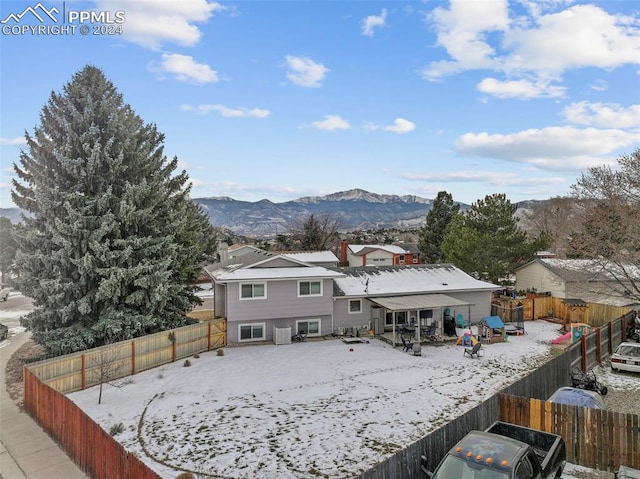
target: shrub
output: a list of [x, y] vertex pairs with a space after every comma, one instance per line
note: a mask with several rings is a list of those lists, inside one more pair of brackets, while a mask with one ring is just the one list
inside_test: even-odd
[[218, 349], [216, 353], [218, 357], [219, 356], [224, 356], [224, 350], [222, 349]]
[[200, 353], [196, 353], [192, 356], [197, 359], [200, 357], [199, 354]]
[[121, 422], [111, 426], [109, 433], [111, 436], [115, 436], [120, 433], [124, 432], [124, 424]]
[[175, 478], [178, 479], [194, 479], [194, 475], [190, 472], [182, 472]]
[[187, 359], [186, 361], [185, 359], [184, 366], [184, 367], [188, 367], [191, 366], [191, 362]]

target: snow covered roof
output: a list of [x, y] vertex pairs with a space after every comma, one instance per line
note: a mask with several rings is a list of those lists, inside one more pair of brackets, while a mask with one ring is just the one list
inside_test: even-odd
[[354, 255], [360, 255], [368, 253], [377, 250], [381, 250], [389, 252], [395, 254], [404, 254], [410, 252], [398, 246], [392, 245], [351, 245], [350, 243], [349, 247]]
[[283, 256], [292, 258], [308, 263], [333, 263], [337, 264], [339, 260], [333, 252], [329, 251], [306, 251], [304, 252], [287, 252], [280, 254]]
[[463, 301], [441, 293], [435, 293], [431, 294], [416, 295], [402, 296], [396, 296], [376, 298], [371, 299], [371, 301], [389, 310], [395, 311], [413, 309], [422, 309], [439, 308], [470, 305], [470, 303]]
[[544, 266], [557, 275], [566, 281], [616, 281], [615, 276], [623, 279], [628, 275], [640, 280], [640, 269], [637, 265], [631, 264], [625, 266], [623, 271], [621, 267], [615, 263], [603, 260], [589, 259], [570, 259], [548, 258], [540, 258], [517, 268], [517, 270], [525, 267], [536, 262]]
[[314, 278], [318, 279], [327, 278], [341, 278], [343, 274], [319, 266], [299, 267], [292, 267], [264, 268], [245, 268], [224, 272], [216, 276], [217, 282], [228, 282], [254, 280], [280, 280], [293, 279]]
[[491, 291], [501, 288], [496, 285], [476, 279], [451, 264], [439, 264], [435, 265], [385, 266], [374, 266], [341, 268], [340, 270], [346, 276], [335, 279], [335, 296], [365, 296], [374, 297], [378, 296], [426, 293], [443, 293], [473, 290], [480, 291]]

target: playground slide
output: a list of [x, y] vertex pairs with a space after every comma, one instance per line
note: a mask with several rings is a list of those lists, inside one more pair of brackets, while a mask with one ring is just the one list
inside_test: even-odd
[[569, 332], [568, 332], [553, 340], [550, 342], [555, 345], [558, 344], [559, 344], [568, 340], [571, 339], [572, 333], [570, 330]]

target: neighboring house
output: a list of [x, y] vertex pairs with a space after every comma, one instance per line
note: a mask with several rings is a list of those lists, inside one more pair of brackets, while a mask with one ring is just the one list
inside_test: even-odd
[[342, 264], [354, 267], [361, 266], [376, 266], [405, 265], [420, 264], [418, 251], [394, 245], [351, 245], [344, 241], [341, 244], [340, 260]]
[[[492, 292], [500, 287], [473, 278], [451, 265], [430, 265], [345, 268], [319, 266], [310, 262], [301, 261], [298, 254], [276, 254], [263, 251], [256, 251], [229, 260], [227, 264], [212, 265], [206, 269], [213, 281], [215, 316], [227, 318], [227, 342], [232, 343], [273, 340], [275, 328], [291, 328], [291, 332], [305, 332], [310, 336], [323, 336], [347, 328], [364, 333], [371, 330], [378, 334], [395, 330], [400, 324], [411, 323], [428, 326], [435, 321], [441, 333], [443, 316], [447, 313], [475, 323], [490, 314]], [[322, 259], [322, 255], [309, 254], [308, 260]]]
[[[552, 296], [560, 298], [571, 299], [578, 298], [586, 302], [590, 302], [623, 306], [633, 303], [629, 296], [624, 294], [624, 281], [621, 283], [615, 279], [614, 274], [617, 268], [613, 265], [608, 265], [596, 260], [575, 259], [540, 258], [532, 261], [515, 269], [516, 281], [516, 291], [534, 291], [540, 293], [548, 293]], [[640, 280], [640, 272], [637, 267], [626, 268], [626, 273], [635, 272], [635, 281]], [[624, 278], [619, 270], [616, 274], [618, 278]]]

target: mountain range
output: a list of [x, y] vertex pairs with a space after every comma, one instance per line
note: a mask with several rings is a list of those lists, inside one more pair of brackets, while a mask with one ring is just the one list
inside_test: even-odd
[[[299, 222], [311, 214], [318, 215], [328, 214], [341, 221], [340, 231], [349, 231], [373, 229], [407, 229], [418, 228], [424, 225], [425, 219], [433, 204], [433, 200], [413, 195], [399, 196], [373, 193], [360, 189], [353, 189], [318, 197], [304, 197], [294, 200], [276, 203], [266, 199], [255, 202], [243, 201], [225, 197], [196, 198], [192, 200], [201, 206], [213, 226], [230, 231], [239, 235], [268, 238], [281, 234], [286, 234], [291, 225]], [[21, 211], [16, 208], [0, 209], [0, 216], [8, 217], [12, 222], [19, 221]], [[518, 204], [519, 210], [534, 208], [538, 201], [529, 201]], [[469, 205], [460, 203], [461, 210], [469, 209]]]

